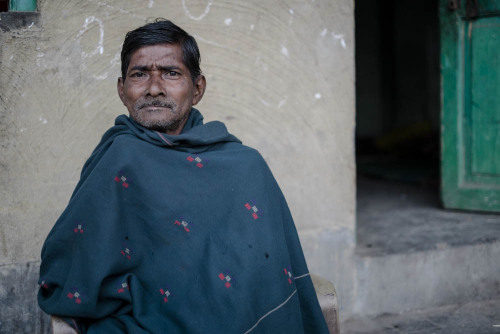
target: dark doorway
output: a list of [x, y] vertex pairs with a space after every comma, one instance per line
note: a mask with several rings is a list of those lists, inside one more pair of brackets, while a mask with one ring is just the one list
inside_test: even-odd
[[438, 180], [439, 143], [439, 33], [437, 1], [361, 1], [356, 4], [356, 147], [358, 172], [362, 175], [368, 175], [405, 182], [434, 182]]
[[358, 245], [370, 248], [377, 246], [372, 232], [386, 222], [377, 222], [375, 217], [367, 211], [373, 204], [384, 211], [378, 219], [391, 214], [390, 210], [410, 206], [420, 206], [439, 207], [439, 135], [440, 124], [439, 33], [438, 1], [381, 0], [377, 1], [357, 1], [355, 11], [356, 59], [356, 150], [358, 209], [357, 235]]
[[0, 12], [6, 12], [8, 11], [9, 1], [7, 0], [0, 0]]

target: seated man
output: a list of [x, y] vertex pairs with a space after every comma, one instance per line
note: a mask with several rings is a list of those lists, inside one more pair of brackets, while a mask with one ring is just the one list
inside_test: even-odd
[[122, 76], [118, 80], [118, 94], [131, 116], [120, 115], [84, 165], [79, 181], [67, 207], [49, 234], [43, 247], [40, 274], [39, 305], [46, 313], [62, 317], [83, 333], [328, 333], [307, 268], [293, 221], [282, 193], [263, 159], [256, 150], [246, 147], [219, 122], [203, 123], [203, 116], [194, 107], [204, 95], [206, 83], [199, 66], [200, 56], [195, 39], [168, 20], [158, 20], [127, 33], [121, 54]]

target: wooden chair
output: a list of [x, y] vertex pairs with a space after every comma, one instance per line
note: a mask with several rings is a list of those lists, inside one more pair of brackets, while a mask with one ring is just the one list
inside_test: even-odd
[[75, 330], [63, 320], [60, 318], [56, 316], [52, 315], [51, 317], [52, 333], [55, 334], [77, 334], [77, 331]]
[[[316, 275], [311, 275], [313, 283], [318, 299], [320, 305], [329, 330], [331, 334], [339, 334], [339, 324], [338, 301], [336, 292], [333, 284], [330, 282]], [[77, 334], [77, 332], [63, 320], [56, 316], [51, 316], [52, 330], [52, 334]]]
[[339, 315], [338, 300], [336, 291], [334, 285], [329, 281], [317, 275], [311, 274], [311, 277], [323, 315], [327, 324], [330, 334], [340, 334], [339, 323]]

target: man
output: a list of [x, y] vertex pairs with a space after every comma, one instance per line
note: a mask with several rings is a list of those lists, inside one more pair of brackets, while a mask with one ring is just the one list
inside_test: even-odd
[[108, 130], [84, 166], [79, 181], [68, 205], [48, 236], [43, 248], [40, 275], [39, 304], [45, 312], [62, 317], [83, 333], [328, 333], [327, 328], [319, 307], [291, 216], [280, 190], [267, 166], [258, 152], [245, 146], [219, 122], [204, 123], [201, 114], [193, 107], [203, 98], [206, 82], [199, 67], [200, 57], [195, 39], [168, 20], [158, 20], [127, 33], [122, 50], [122, 77], [118, 79], [118, 93], [131, 117], [119, 116], [112, 128]]

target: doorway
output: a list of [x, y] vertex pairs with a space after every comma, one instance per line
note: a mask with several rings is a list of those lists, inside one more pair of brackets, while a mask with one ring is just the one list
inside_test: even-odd
[[356, 153], [357, 177], [357, 251], [372, 256], [432, 249], [445, 244], [457, 245], [482, 242], [499, 236], [498, 216], [468, 212], [445, 211], [441, 207], [439, 192], [440, 177], [440, 58], [438, 1], [385, 0], [356, 2], [355, 13], [356, 55]]
[[437, 1], [427, 1], [390, 0], [356, 2], [356, 154], [358, 173], [361, 177], [370, 176], [388, 180], [410, 183], [427, 183], [434, 184], [439, 181], [439, 126], [440, 122], [439, 85], [439, 29]]

